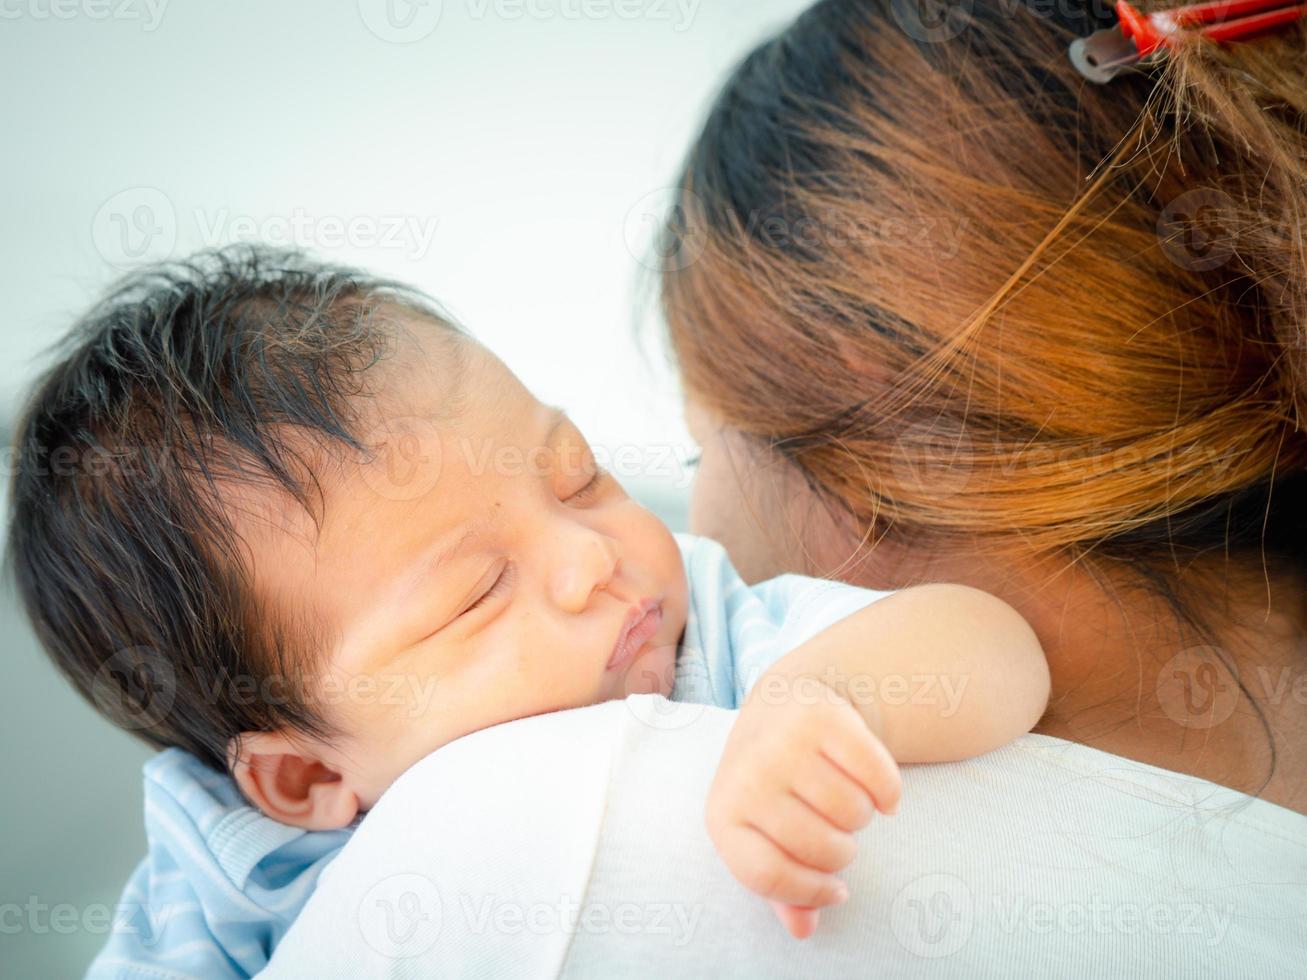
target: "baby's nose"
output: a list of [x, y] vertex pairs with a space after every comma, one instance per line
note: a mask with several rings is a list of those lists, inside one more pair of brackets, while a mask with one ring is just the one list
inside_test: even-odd
[[580, 612], [586, 608], [593, 593], [608, 587], [621, 565], [621, 556], [616, 542], [606, 536], [598, 535], [592, 537], [571, 554], [565, 555], [555, 571], [554, 580], [555, 600], [562, 609], [571, 612]]

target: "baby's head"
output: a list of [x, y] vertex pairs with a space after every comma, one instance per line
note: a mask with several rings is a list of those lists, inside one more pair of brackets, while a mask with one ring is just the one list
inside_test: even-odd
[[[687, 606], [687, 587], [678, 546], [668, 529], [599, 468], [581, 433], [565, 415], [535, 399], [509, 369], [412, 289], [292, 253], [243, 246], [132, 276], [80, 321], [33, 392], [17, 430], [7, 559], [37, 633], [53, 660], [104, 714], [159, 746], [178, 746], [235, 775], [245, 794], [271, 817], [314, 829], [346, 825], [416, 760], [455, 738], [500, 722], [644, 692], [668, 693]], [[614, 661], [615, 645], [634, 616], [648, 614]]]

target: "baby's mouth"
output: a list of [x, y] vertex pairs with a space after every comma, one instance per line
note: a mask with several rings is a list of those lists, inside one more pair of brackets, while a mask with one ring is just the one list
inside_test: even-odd
[[629, 662], [634, 656], [654, 635], [662, 623], [662, 607], [660, 602], [653, 600], [644, 600], [629, 612], [612, 650], [606, 669], [614, 670]]

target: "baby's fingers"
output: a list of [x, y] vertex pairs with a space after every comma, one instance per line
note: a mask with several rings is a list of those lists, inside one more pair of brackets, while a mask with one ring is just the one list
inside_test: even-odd
[[871, 797], [879, 811], [890, 815], [897, 811], [902, 787], [899, 767], [882, 741], [877, 737], [858, 719], [857, 723], [833, 732], [822, 742], [821, 753], [832, 764], [858, 783]]
[[848, 896], [847, 886], [837, 876], [805, 866], [793, 858], [759, 829], [746, 825], [736, 825], [727, 829], [717, 844], [719, 852], [732, 873], [742, 885], [762, 897], [791, 905], [816, 908], [842, 903]]
[[[857, 855], [857, 842], [853, 835], [834, 826], [824, 814], [818, 812], [803, 800], [792, 794], [784, 794], [768, 801], [750, 811], [750, 822], [796, 861], [820, 871], [836, 872], [850, 864]], [[849, 788], [855, 792], [862, 792], [850, 784]]]
[[792, 936], [797, 939], [806, 939], [814, 933], [818, 924], [819, 910], [790, 905], [772, 900], [770, 904], [781, 923]]
[[866, 789], [841, 769], [828, 761], [821, 761], [817, 765], [805, 766], [794, 776], [792, 788], [794, 795], [822, 815], [834, 826], [846, 832], [854, 832], [866, 826], [876, 812], [874, 802]]

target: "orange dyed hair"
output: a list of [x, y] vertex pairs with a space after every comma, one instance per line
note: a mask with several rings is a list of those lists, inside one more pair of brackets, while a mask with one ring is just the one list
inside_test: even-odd
[[1097, 86], [1079, 77], [1066, 56], [1069, 41], [1115, 19], [1090, 13], [1043, 15], [1019, 3], [975, 3], [928, 22], [910, 0], [827, 1], [752, 52], [730, 77], [689, 155], [660, 247], [662, 298], [670, 344], [687, 390], [739, 432], [787, 458], [826, 499], [882, 533], [982, 542], [988, 551], [1118, 559], [1134, 567], [1221, 551], [1301, 570], [1307, 553], [1301, 509], [1307, 465], [1307, 258], [1307, 62], [1301, 30], [1229, 49], [1193, 43], [1162, 63]]

